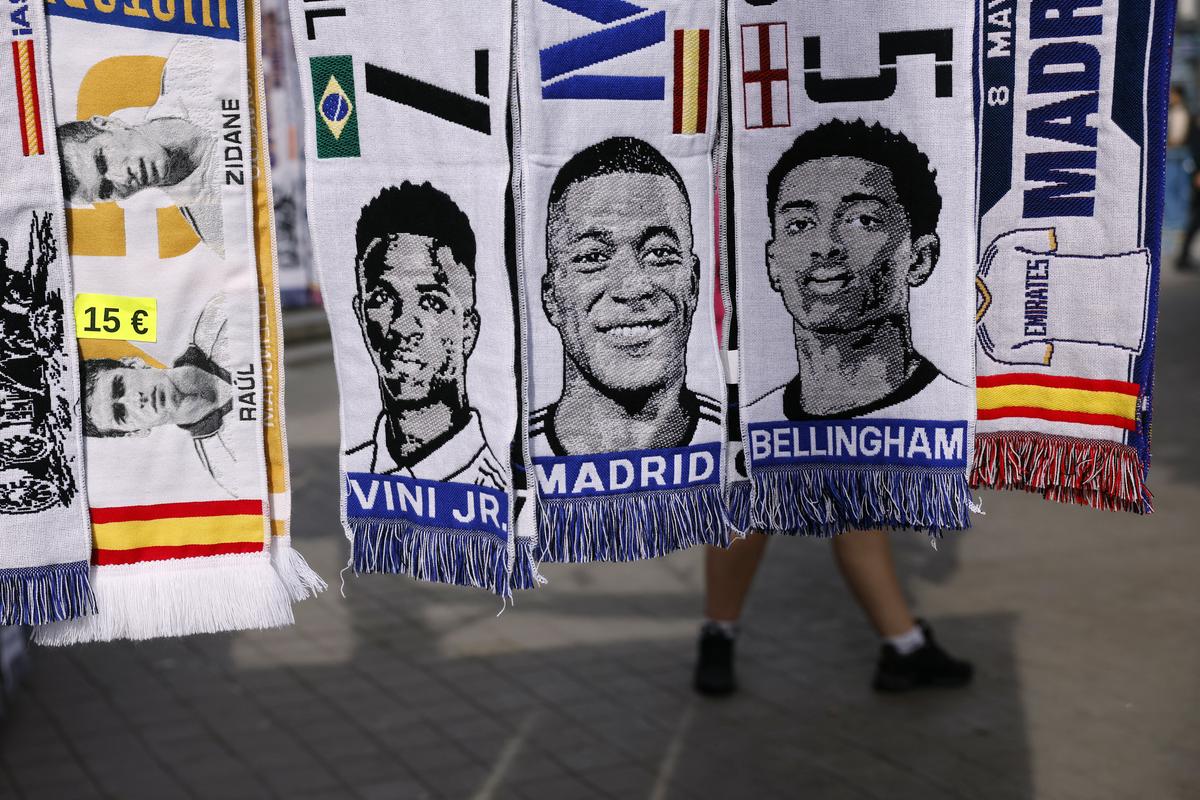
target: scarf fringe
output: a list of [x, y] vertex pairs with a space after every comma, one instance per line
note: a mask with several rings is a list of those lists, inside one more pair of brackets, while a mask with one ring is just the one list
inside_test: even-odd
[[[353, 567], [356, 573], [378, 573], [408, 575], [418, 580], [487, 589], [505, 598], [511, 597], [514, 577], [509, 576], [507, 547], [504, 538], [486, 533], [461, 531], [417, 525], [407, 521], [363, 519], [351, 519], [348, 524], [353, 534]], [[518, 547], [518, 567], [522, 566]]]
[[302, 554], [291, 545], [290, 536], [273, 536], [271, 546], [271, 563], [293, 602], [299, 602], [315, 596], [327, 588], [327, 584], [316, 571], [309, 566]]
[[740, 480], [730, 483], [726, 490], [726, 506], [727, 522], [733, 533], [739, 536], [745, 536], [753, 526], [751, 522], [751, 484], [749, 480]]
[[965, 472], [938, 472], [896, 469], [887, 471], [840, 466], [818, 469], [761, 471], [753, 477], [754, 495], [758, 502], [756, 513], [751, 520], [753, 527], [774, 533], [827, 537], [851, 530], [885, 528], [922, 530], [934, 535], [946, 530], [962, 530], [970, 527], [970, 511], [975, 507]]
[[604, 562], [623, 562], [657, 557], [698, 544], [730, 545], [727, 516], [720, 486], [714, 484], [673, 491], [656, 491], [598, 497], [544, 500], [539, 507], [540, 557], [544, 561], [575, 563]]
[[246, 563], [246, 555], [225, 559], [219, 557], [179, 560], [175, 569], [170, 561], [111, 567], [96, 572], [92, 583], [99, 612], [72, 622], [59, 622], [34, 628], [34, 641], [44, 645], [63, 645], [124, 639], [137, 640], [239, 630], [269, 629], [290, 625], [294, 621], [288, 591], [265, 556]]
[[517, 537], [515, 551], [515, 562], [512, 569], [510, 581], [512, 589], [517, 590], [533, 589], [547, 583], [547, 579], [540, 574], [534, 552], [535, 540], [530, 537]]
[[96, 611], [96, 601], [89, 582], [89, 565], [87, 561], [26, 568], [0, 569], [0, 625], [38, 625], [74, 619]]
[[1136, 449], [1120, 443], [1025, 432], [1001, 432], [977, 434], [971, 485], [999, 489], [1019, 489], [1042, 494], [1046, 499], [1107, 510], [1149, 514], [1153, 512], [1153, 496], [1145, 482], [1145, 469]]

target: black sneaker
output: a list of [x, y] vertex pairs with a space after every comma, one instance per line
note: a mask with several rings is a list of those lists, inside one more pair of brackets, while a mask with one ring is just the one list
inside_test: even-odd
[[943, 650], [936, 642], [929, 626], [923, 620], [917, 620], [925, 638], [925, 643], [921, 648], [907, 655], [901, 655], [892, 644], [882, 645], [872, 689], [881, 692], [902, 692], [923, 688], [958, 688], [968, 685], [973, 677], [974, 668], [970, 662], [954, 658]]
[[735, 640], [719, 627], [706, 623], [701, 630], [698, 646], [698, 658], [695, 670], [693, 686], [697, 692], [705, 695], [720, 696], [732, 694], [736, 689], [733, 665]]

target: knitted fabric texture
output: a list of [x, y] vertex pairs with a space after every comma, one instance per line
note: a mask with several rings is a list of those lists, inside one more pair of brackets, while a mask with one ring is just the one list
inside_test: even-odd
[[510, 77], [511, 3], [502, 0], [465, 4], [367, 1], [347, 8], [344, 15], [321, 15], [299, 0], [292, 0], [292, 18], [305, 99], [309, 219], [316, 264], [332, 332], [341, 400], [343, 520], [356, 572], [399, 573], [425, 580], [486, 588], [504, 596], [534, 583], [530, 540], [511, 537], [514, 477], [510, 459], [520, 417], [516, 357], [518, 336], [506, 220], [510, 168], [507, 120]]
[[967, 478], [974, 412], [971, 284], [974, 244], [972, 89], [975, 15], [971, 5], [900, 0], [886, 4], [849, 0], [763, 4], [736, 0], [728, 5], [733, 192], [741, 415], [751, 485], [749, 524], [764, 531], [817, 535], [880, 526], [938, 531], [968, 527], [971, 501]]
[[540, 553], [550, 561], [623, 561], [658, 556], [695, 544], [725, 542], [727, 531], [722, 492], [724, 393], [714, 318], [713, 147], [717, 113], [719, 2], [563, 2], [520, 0], [518, 33], [520, 178], [524, 288], [528, 312], [529, 434], [538, 498]]
[[303, 557], [292, 545], [290, 528], [291, 516], [291, 493], [283, 392], [284, 385], [283, 332], [280, 310], [280, 284], [276, 241], [272, 173], [270, 167], [264, 73], [261, 49], [263, 20], [256, 0], [247, 0], [247, 56], [254, 159], [252, 184], [255, 262], [257, 267], [260, 302], [260, 341], [262, 349], [262, 416], [271, 520], [271, 559], [276, 571], [294, 601], [303, 600], [325, 589], [327, 585], [308, 565]]
[[[264, 443], [258, 283], [254, 257], [251, 189], [253, 160], [244, 7], [238, 0], [222, 0], [208, 14], [193, 16], [187, 6], [167, 6], [166, 15], [139, 16], [61, 3], [49, 4], [52, 69], [76, 289], [93, 297], [95, 322], [79, 329], [88, 486], [93, 526], [93, 585], [101, 612], [81, 620], [37, 628], [37, 640], [53, 644], [275, 627], [292, 622], [290, 597], [271, 564], [269, 507]], [[148, 314], [125, 313], [132, 301]]]
[[6, 107], [9, 132], [0, 143], [0, 172], [4, 177], [4, 190], [0, 195], [0, 503], [0, 625], [37, 624], [74, 618], [95, 609], [87, 575], [90, 540], [83, 469], [77, 352], [74, 339], [73, 301], [57, 152], [54, 147], [54, 112], [48, 66], [46, 21], [40, 3], [14, 6], [0, 61], [0, 89]]
[[977, 284], [978, 395], [979, 421], [972, 484], [1037, 492], [1048, 499], [1134, 513], [1150, 513], [1153, 499], [1146, 483], [1149, 460], [1152, 377], [1163, 195], [1167, 91], [1174, 10], [1173, 2], [1106, 3], [1059, 14], [1025, 0], [1003, 19], [980, 11], [985, 37], [979, 98], [979, 249]]

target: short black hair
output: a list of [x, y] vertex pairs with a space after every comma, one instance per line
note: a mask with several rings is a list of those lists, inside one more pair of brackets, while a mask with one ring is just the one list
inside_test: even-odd
[[61, 155], [61, 149], [64, 142], [85, 143], [101, 133], [103, 129], [89, 120], [70, 121], [57, 126], [57, 134], [60, 150], [60, 161], [63, 180], [63, 189], [65, 198], [70, 199], [78, 189], [79, 182], [77, 177], [72, 173], [66, 159]]
[[548, 205], [552, 206], [561, 200], [571, 185], [589, 178], [603, 175], [627, 173], [656, 175], [668, 178], [678, 187], [690, 211], [690, 202], [684, 182], [679, 172], [658, 150], [643, 140], [631, 137], [612, 137], [590, 146], [572, 156], [559, 171], [550, 189]]
[[860, 119], [853, 121], [833, 120], [801, 134], [784, 153], [769, 173], [767, 183], [768, 211], [773, 231], [779, 192], [784, 178], [795, 168], [807, 162], [823, 158], [840, 157], [857, 158], [877, 164], [890, 171], [899, 202], [907, 213], [913, 238], [936, 233], [942, 202], [936, 183], [936, 171], [931, 167], [928, 157], [904, 135], [890, 130], [877, 123], [870, 125]]
[[116, 437], [131, 435], [127, 432], [121, 431], [102, 430], [95, 426], [87, 411], [90, 395], [96, 384], [105, 372], [123, 368], [130, 368], [131, 365], [119, 359], [105, 358], [96, 359], [81, 359], [83, 392], [82, 390], [83, 406], [84, 436], [95, 438]]
[[476, 240], [468, 217], [448, 195], [427, 182], [417, 185], [405, 180], [400, 187], [392, 186], [386, 187], [361, 210], [355, 232], [357, 255], [367, 278], [375, 278], [381, 273], [386, 248], [376, 248], [364, 262], [363, 258], [374, 241], [396, 234], [408, 234], [427, 237], [433, 240], [435, 247], [446, 246], [460, 264], [464, 265], [474, 280], [475, 274]]

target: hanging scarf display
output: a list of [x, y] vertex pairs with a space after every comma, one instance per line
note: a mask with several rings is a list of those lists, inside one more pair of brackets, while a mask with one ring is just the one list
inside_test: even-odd
[[716, 118], [719, 2], [519, 0], [518, 7], [520, 190], [524, 284], [529, 326], [527, 349], [529, 404], [528, 430], [538, 498], [540, 548], [543, 558], [556, 561], [622, 561], [658, 556], [692, 544], [724, 541], [727, 535], [722, 495], [723, 385], [713, 318], [714, 254], [712, 153]]
[[289, 595], [270, 562], [257, 283], [252, 247], [251, 136], [243, 4], [235, 0], [216, 0], [197, 10], [187, 3], [156, 7], [153, 14], [133, 4], [113, 8], [55, 1], [48, 5], [59, 142], [75, 281], [89, 494], [93, 527], [93, 586], [102, 613], [37, 629], [38, 640], [54, 644], [280, 626], [292, 622]]
[[511, 2], [504, 0], [471, 3], [400, 4], [371, 0], [334, 11], [296, 0], [291, 7], [302, 85], [309, 101], [306, 125], [309, 220], [316, 264], [332, 332], [341, 401], [343, 518], [357, 572], [399, 573], [431, 581], [488, 588], [504, 596], [532, 582], [529, 540], [510, 537], [514, 478], [509, 456], [518, 425], [517, 330], [506, 250], [506, 203], [510, 174], [506, 121], [510, 76]]
[[71, 302], [72, 292], [57, 153], [54, 148], [54, 114], [48, 68], [46, 22], [41, 4], [15, 6], [0, 59], [0, 90], [7, 108], [6, 133], [0, 141], [0, 171], [5, 185], [0, 197], [0, 625], [35, 624], [71, 619], [94, 610], [88, 575], [90, 540], [83, 472], [78, 367]]
[[728, 7], [733, 154], [732, 173], [739, 331], [740, 409], [752, 486], [751, 524], [766, 531], [822, 535], [858, 528], [899, 527], [936, 531], [968, 527], [970, 496], [967, 478], [974, 412], [971, 285], [973, 257], [974, 158], [972, 112], [974, 10], [969, 4], [862, 0], [813, 0], [803, 3], [770, 3], [730, 0]]
[[283, 331], [280, 310], [279, 272], [274, 219], [273, 186], [269, 155], [269, 129], [266, 108], [265, 79], [260, 39], [266, 23], [260, 15], [258, 0], [246, 0], [247, 59], [249, 78], [248, 89], [251, 112], [253, 177], [252, 182], [255, 262], [257, 266], [260, 301], [260, 341], [262, 349], [262, 416], [270, 502], [272, 563], [293, 600], [302, 600], [325, 589], [327, 585], [308, 565], [301, 554], [292, 547], [290, 534], [291, 498], [283, 391], [284, 386]]
[[990, 4], [980, 3], [984, 38], [979, 105], [981, 144], [979, 163], [979, 261], [977, 281], [978, 436], [972, 480], [975, 485], [1030, 490], [1053, 500], [1137, 513], [1153, 510], [1145, 478], [1148, 470], [1152, 377], [1164, 176], [1165, 121], [1174, 3], [1164, 0], [1057, 5], [1018, 0], [1003, 16], [985, 13]]

